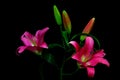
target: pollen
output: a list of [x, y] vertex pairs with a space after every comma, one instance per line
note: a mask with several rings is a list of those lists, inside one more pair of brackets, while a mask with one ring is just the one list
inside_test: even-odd
[[82, 56], [81, 61], [83, 62], [87, 61], [86, 60], [85, 56]]

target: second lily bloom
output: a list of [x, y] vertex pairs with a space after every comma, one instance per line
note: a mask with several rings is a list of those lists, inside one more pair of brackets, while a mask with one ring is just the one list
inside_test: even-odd
[[106, 59], [102, 58], [106, 55], [105, 54], [103, 49], [95, 51], [94, 50], [94, 41], [92, 37], [86, 37], [85, 40], [84, 46], [83, 47], [79, 46], [79, 44], [75, 41], [70, 41], [70, 45], [71, 43], [74, 47], [76, 51], [72, 56], [72, 59], [76, 60], [78, 64], [82, 67], [86, 68], [87, 70], [88, 75], [89, 77], [93, 77], [95, 73], [95, 71], [94, 66], [95, 66], [99, 63], [105, 64], [105, 65], [109, 67], [111, 65], [109, 63]]
[[24, 50], [29, 50], [39, 55], [41, 55], [42, 49], [44, 48], [48, 48], [48, 46], [44, 40], [45, 33], [50, 29], [47, 27], [41, 30], [38, 30], [35, 35], [35, 36], [30, 33], [27, 31], [21, 36], [21, 39], [24, 44], [23, 46], [18, 47], [17, 52], [18, 50], [18, 54], [22, 53]]

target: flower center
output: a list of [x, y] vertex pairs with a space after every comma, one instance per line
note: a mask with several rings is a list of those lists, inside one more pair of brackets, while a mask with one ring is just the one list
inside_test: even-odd
[[37, 46], [36, 41], [36, 39], [34, 37], [31, 41], [30, 39], [31, 45], [32, 46]]
[[83, 62], [86, 62], [86, 57], [83, 55], [81, 58], [82, 63]]
[[88, 57], [84, 55], [81, 57], [81, 61], [84, 62], [88, 62], [86, 61], [90, 60], [91, 57], [89, 55]]

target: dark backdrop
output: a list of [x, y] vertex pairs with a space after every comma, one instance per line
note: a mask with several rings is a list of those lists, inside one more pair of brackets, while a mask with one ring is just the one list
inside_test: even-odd
[[[113, 16], [109, 13], [111, 12], [110, 8], [111, 8], [109, 3], [101, 2], [97, 1], [93, 2], [89, 1], [84, 2], [77, 0], [43, 0], [39, 2], [21, 2], [14, 2], [10, 4], [6, 2], [7, 7], [3, 10], [5, 10], [4, 22], [5, 20], [4, 28], [6, 32], [9, 32], [4, 36], [7, 44], [5, 47], [6, 50], [3, 51], [7, 53], [7, 54], [3, 60], [4, 62], [5, 68], [3, 72], [7, 77], [3, 77], [5, 78], [16, 79], [24, 79], [41, 80], [39, 73], [39, 64], [43, 61], [38, 57], [30, 52], [29, 51], [25, 51], [21, 56], [16, 56], [16, 48], [23, 44], [20, 39], [20, 36], [26, 31], [28, 31], [35, 35], [36, 30], [41, 29], [47, 26], [51, 29], [48, 32], [45, 37], [45, 40], [48, 44], [54, 42], [59, 42], [60, 37], [59, 36], [59, 27], [56, 23], [54, 19], [53, 12], [53, 6], [55, 3], [61, 12], [64, 8], [67, 11], [70, 17], [72, 24], [72, 34], [75, 34], [80, 32], [91, 18], [94, 17], [96, 18], [94, 26], [91, 32], [94, 35], [100, 40], [101, 46], [105, 51], [107, 55], [105, 57], [110, 63], [111, 64], [110, 68], [105, 67], [107, 66], [102, 65], [98, 65], [95, 67], [96, 71], [95, 77], [91, 80], [112, 80], [112, 45], [113, 41], [111, 36], [113, 36], [112, 31], [112, 23], [111, 19]], [[46, 65], [44, 75], [45, 73], [45, 79], [48, 80], [53, 79], [58, 80], [58, 74], [56, 70], [53, 66], [46, 64], [44, 65]], [[83, 80], [89, 80], [85, 70], [80, 70], [79, 72], [72, 76], [68, 76], [64, 78], [67, 80], [74, 80], [72, 79], [78, 80], [82, 79]], [[60, 50], [57, 54], [61, 56], [62, 56]], [[72, 66], [68, 67], [72, 69]]]

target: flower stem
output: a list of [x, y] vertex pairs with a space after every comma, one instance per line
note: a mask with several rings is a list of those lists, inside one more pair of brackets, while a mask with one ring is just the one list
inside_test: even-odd
[[62, 41], [63, 47], [65, 50], [65, 46], [64, 37], [62, 31], [62, 24], [60, 27], [61, 37], [62, 35]]
[[40, 66], [40, 74], [41, 80], [44, 80], [43, 69], [43, 63], [41, 63]]
[[60, 80], [62, 80], [62, 66], [60, 69]]
[[75, 74], [79, 69], [78, 67], [74, 72], [68, 73], [63, 73], [64, 76], [66, 76], [69, 75], [67, 76]]
[[60, 80], [64, 79], [63, 78], [63, 68], [65, 63], [63, 59], [63, 62], [60, 69]]

